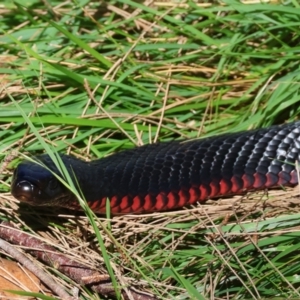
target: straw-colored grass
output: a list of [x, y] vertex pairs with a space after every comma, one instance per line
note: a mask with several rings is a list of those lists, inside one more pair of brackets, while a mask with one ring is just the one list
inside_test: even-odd
[[[195, 1], [41, 1], [31, 0], [24, 2], [3, 1], [0, 5], [0, 49], [0, 151], [2, 160], [1, 197], [1, 218], [11, 220], [20, 227], [80, 261], [104, 271], [110, 266], [117, 283], [121, 275], [161, 299], [255, 299], [280, 297], [284, 299], [299, 298], [299, 229], [300, 223], [298, 189], [256, 193], [214, 201], [181, 211], [152, 214], [145, 216], [120, 216], [110, 220], [100, 217], [95, 220], [101, 234], [100, 242], [90, 221], [92, 217], [59, 209], [41, 209], [20, 205], [9, 194], [12, 171], [24, 154], [31, 156], [45, 151], [45, 144], [60, 152], [69, 153], [88, 160], [105, 156], [117, 151], [148, 143], [184, 138], [194, 138], [267, 126], [297, 120], [299, 113], [299, 58], [300, 12], [297, 0], [283, 5], [277, 1], [260, 2], [256, 1]], [[56, 280], [68, 290], [75, 285], [50, 269]], [[81, 287], [79, 299], [95, 299], [99, 296]]]

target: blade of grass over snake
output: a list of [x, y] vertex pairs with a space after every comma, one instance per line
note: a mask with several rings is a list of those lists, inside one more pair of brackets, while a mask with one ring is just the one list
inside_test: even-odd
[[66, 179], [66, 181], [55, 174], [54, 175], [68, 188], [76, 195], [78, 199], [80, 204], [87, 216], [92, 226], [97, 237], [103, 258], [114, 287], [116, 292], [117, 298], [120, 299], [120, 290], [117, 284], [117, 280], [116, 279], [110, 263], [110, 259], [105, 247], [104, 243], [98, 228], [95, 222], [95, 218], [98, 218], [91, 211], [88, 207], [86, 201], [82, 198], [75, 185], [63, 162], [57, 152], [54, 151], [43, 139], [38, 132], [33, 124], [16, 101], [11, 97], [11, 99], [19, 110], [25, 120], [40, 142], [43, 146], [47, 153], [55, 164], [57, 168], [63, 175]]

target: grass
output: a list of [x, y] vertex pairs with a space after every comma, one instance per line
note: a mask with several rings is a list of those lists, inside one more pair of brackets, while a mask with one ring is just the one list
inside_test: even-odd
[[[0, 8], [1, 15], [0, 58], [0, 153], [3, 163], [0, 189], [3, 194], [1, 217], [12, 219], [36, 235], [47, 235], [49, 243], [92, 266], [104, 267], [100, 247], [95, 239], [95, 229], [83, 214], [74, 216], [72, 212], [41, 210], [26, 206], [19, 207], [9, 194], [12, 170], [23, 154], [32, 155], [43, 152], [45, 148], [39, 137], [57, 151], [72, 154], [85, 159], [94, 159], [124, 149], [153, 142], [184, 138], [194, 138], [267, 126], [299, 119], [299, 58], [300, 14], [297, 0], [282, 4], [275, 1], [243, 3], [231, 0], [220, 3], [209, 1], [151, 1], [104, 1], [29, 1], [2, 1]], [[164, 299], [220, 299], [299, 298], [299, 202], [295, 195], [299, 192], [278, 190], [266, 195], [262, 192], [220, 201], [182, 211], [142, 216], [130, 216], [116, 217], [110, 220], [100, 217], [96, 219], [113, 272], [144, 284], [148, 291]], [[83, 289], [79, 299], [89, 299], [98, 297]], [[56, 276], [57, 280], [68, 287], [69, 283]]]

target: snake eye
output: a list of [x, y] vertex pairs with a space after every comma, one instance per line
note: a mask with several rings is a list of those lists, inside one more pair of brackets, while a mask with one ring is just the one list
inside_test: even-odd
[[13, 189], [12, 188], [12, 193], [15, 198], [21, 201], [30, 202], [36, 192], [36, 187], [29, 182], [24, 180], [24, 181], [17, 182]]

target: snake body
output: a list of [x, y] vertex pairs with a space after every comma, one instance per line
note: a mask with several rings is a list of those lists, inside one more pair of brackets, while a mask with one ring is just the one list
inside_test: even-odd
[[[176, 209], [212, 198], [243, 193], [250, 190], [264, 189], [284, 185], [297, 185], [298, 179], [295, 164], [300, 158], [300, 122], [293, 122], [288, 124], [261, 129], [221, 135], [202, 139], [187, 141], [174, 141], [147, 145], [119, 152], [110, 156], [89, 162], [85, 162], [72, 156], [60, 155], [61, 159], [71, 177], [87, 201], [92, 210], [99, 213], [104, 213], [106, 209], [106, 200], [110, 200], [111, 212], [115, 214], [136, 213], [144, 213]], [[59, 175], [63, 176], [49, 156], [45, 154], [36, 157], [38, 161], [45, 165], [48, 169], [34, 162], [24, 161], [18, 165], [14, 173], [11, 189], [13, 196], [19, 200], [35, 205], [61, 206], [73, 209], [80, 209], [76, 196], [65, 187], [49, 170]]]

